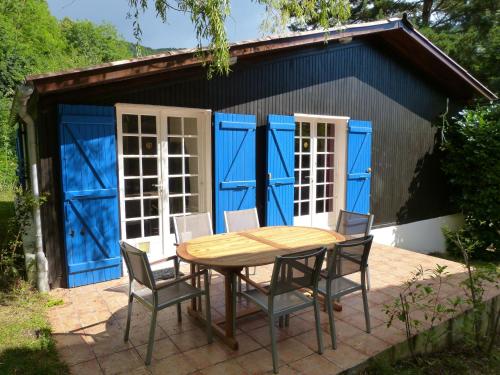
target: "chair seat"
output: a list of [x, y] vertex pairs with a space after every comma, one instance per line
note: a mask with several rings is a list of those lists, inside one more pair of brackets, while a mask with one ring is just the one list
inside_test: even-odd
[[[282, 294], [280, 294], [274, 297], [274, 314], [278, 314], [282, 312], [292, 312], [296, 309], [302, 308], [306, 305], [312, 305], [313, 301], [312, 298], [305, 296], [302, 292], [298, 291], [293, 291]], [[251, 290], [242, 292], [242, 294], [268, 312], [268, 296], [256, 289]]]
[[[330, 280], [331, 286], [331, 296], [347, 294], [355, 291], [356, 290], [361, 289], [361, 284], [344, 277], [340, 277]], [[328, 280], [324, 278], [321, 278], [318, 285], [318, 292], [324, 295], [326, 295], [327, 284]]]
[[[203, 291], [196, 288], [186, 282], [179, 282], [181, 283], [174, 284], [168, 287], [162, 288], [158, 290], [158, 307], [175, 304], [184, 300], [198, 296], [204, 293]], [[144, 288], [139, 290], [133, 291], [135, 295], [143, 300], [147, 303], [151, 305], [153, 304], [153, 294], [151, 290], [147, 288]]]

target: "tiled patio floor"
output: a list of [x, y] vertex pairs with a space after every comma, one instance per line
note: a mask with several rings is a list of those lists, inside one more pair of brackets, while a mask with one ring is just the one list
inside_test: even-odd
[[[124, 343], [123, 335], [126, 312], [128, 278], [72, 289], [61, 289], [51, 292], [65, 300], [64, 305], [53, 308], [49, 313], [59, 352], [74, 374], [191, 374], [251, 374], [272, 373], [272, 365], [267, 320], [262, 313], [237, 321], [237, 333], [240, 346], [239, 351], [232, 351], [216, 338], [213, 344], [207, 345], [205, 331], [186, 313], [187, 303], [183, 306], [183, 321], [179, 324], [176, 318], [175, 308], [163, 310], [159, 315], [152, 363], [147, 368], [144, 363], [150, 316], [148, 311], [135, 302], [129, 343]], [[464, 270], [460, 264], [421, 254], [376, 244], [373, 248], [370, 257], [371, 290], [368, 294], [372, 329], [372, 334], [364, 332], [364, 321], [361, 295], [354, 294], [342, 299], [343, 310], [335, 315], [338, 338], [338, 350], [331, 350], [327, 313], [321, 313], [325, 351], [323, 355], [317, 355], [313, 311], [306, 311], [291, 317], [290, 326], [286, 328], [278, 328], [279, 338], [278, 350], [281, 364], [280, 374], [334, 374], [353, 367], [370, 357], [405, 339], [403, 327], [400, 323], [390, 328], [386, 327], [382, 305], [398, 295], [401, 284], [418, 265], [431, 269], [437, 264], [448, 266], [449, 275], [442, 289], [443, 298], [463, 294], [458, 284], [465, 277]], [[215, 318], [221, 317], [224, 310], [222, 277], [214, 272], [211, 291], [213, 314]], [[270, 267], [260, 267], [253, 278], [262, 280], [269, 279]], [[491, 298], [498, 291], [491, 291], [485, 298]]]

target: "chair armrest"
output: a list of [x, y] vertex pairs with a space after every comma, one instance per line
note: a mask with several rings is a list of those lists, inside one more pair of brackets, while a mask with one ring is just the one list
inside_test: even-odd
[[187, 280], [192, 279], [196, 277], [202, 275], [206, 275], [208, 278], [208, 271], [209, 270], [205, 269], [176, 279], [171, 281], [167, 281], [161, 282], [156, 284], [156, 290], [157, 290], [168, 287]]
[[172, 260], [178, 260], [177, 254], [169, 257], [161, 259], [151, 262], [150, 261], [150, 265], [153, 265]]
[[261, 285], [242, 274], [238, 272], [238, 276], [246, 282], [254, 287], [261, 292], [266, 295], [269, 295], [269, 291], [266, 289]]

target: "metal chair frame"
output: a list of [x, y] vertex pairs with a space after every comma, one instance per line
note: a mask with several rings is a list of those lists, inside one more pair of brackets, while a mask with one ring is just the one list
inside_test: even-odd
[[[279, 256], [275, 259], [273, 271], [270, 283], [267, 287], [260, 284], [240, 273], [239, 277], [246, 281], [247, 285], [251, 285], [256, 289], [249, 291], [245, 291], [240, 294], [257, 305], [268, 314], [274, 373], [278, 373], [278, 357], [276, 339], [276, 329], [275, 324], [276, 318], [288, 317], [292, 313], [313, 306], [314, 308], [318, 349], [319, 354], [323, 354], [323, 345], [319, 311], [318, 294], [318, 283], [326, 249], [320, 248], [290, 255]], [[300, 269], [301, 267], [309, 269], [307, 265], [299, 262], [301, 260], [310, 258], [315, 257], [314, 267], [312, 269], [312, 284], [310, 288], [312, 292], [311, 297], [307, 297], [300, 289], [304, 287], [296, 285], [291, 291], [281, 292], [277, 291], [280, 274], [280, 270], [283, 266], [287, 266], [286, 262], [292, 262], [295, 268]], [[295, 301], [290, 307], [282, 307], [277, 311], [275, 298], [280, 296], [289, 297], [301, 300], [298, 305]], [[253, 295], [255, 290], [257, 294], [261, 293], [267, 297], [267, 300], [257, 298]], [[285, 272], [294, 272], [289, 267]], [[233, 306], [235, 303], [235, 296], [233, 296]]]
[[[233, 232], [235, 231], [231, 229], [230, 220], [228, 217], [228, 213], [244, 212], [253, 211], [252, 213], [254, 214], [255, 218], [255, 222], [256, 226], [252, 226], [252, 228], [256, 228], [260, 227], [260, 224], [258, 216], [257, 209], [256, 208], [252, 208], [250, 209], [231, 211], [224, 211], [224, 220], [226, 231], [227, 232]], [[238, 292], [241, 293], [242, 288], [241, 283], [241, 279], [242, 278], [238, 279]], [[245, 267], [245, 275], [248, 279], [250, 274], [249, 270], [249, 267]], [[252, 267], [254, 268], [253, 272], [254, 276], [256, 272], [256, 267]], [[249, 288], [247, 283], [246, 288], [247, 291]]]
[[[355, 292], [361, 290], [362, 294], [365, 318], [366, 330], [369, 334], [371, 330], [366, 283], [366, 271], [368, 264], [368, 258], [374, 236], [369, 235], [364, 237], [349, 240], [336, 244], [328, 261], [327, 272], [321, 272], [322, 279], [318, 287], [318, 292], [323, 295], [329, 318], [330, 331], [333, 349], [337, 349], [336, 340], [336, 333], [332, 301], [337, 300], [341, 297]], [[359, 272], [361, 273], [361, 282], [357, 283], [344, 277], [348, 274], [342, 274], [341, 266], [343, 259], [355, 264], [359, 264], [359, 270], [348, 273], [353, 274]], [[363, 253], [361, 258], [352, 256], [348, 251], [348, 249], [357, 246], [363, 246]], [[332, 290], [332, 284], [336, 284], [339, 288], [343, 284], [345, 288], [334, 291]], [[323, 288], [323, 280], [325, 285]]]
[[[336, 227], [336, 232], [342, 234], [346, 234], [341, 232], [341, 227], [342, 219], [344, 214], [347, 214], [360, 217], [367, 220], [366, 228], [364, 232], [356, 233], [356, 235], [362, 236], [366, 236], [370, 235], [371, 230], [374, 218], [374, 214], [362, 214], [354, 212], [344, 210], [340, 209]], [[370, 290], [371, 286], [370, 285], [369, 266], [367, 266], [366, 271], [366, 280], [367, 290]], [[354, 234], [350, 234], [351, 236]]]
[[[129, 276], [129, 291], [127, 319], [124, 337], [124, 341], [128, 341], [129, 336], [133, 303], [134, 298], [152, 312], [147, 352], [145, 362], [146, 366], [150, 364], [153, 350], [157, 315], [158, 311], [177, 304], [177, 315], [179, 323], [182, 319], [181, 302], [204, 295], [206, 304], [206, 326], [208, 343], [212, 343], [213, 339], [212, 335], [209, 286], [208, 279], [208, 272], [206, 269], [184, 277], [178, 277], [179, 273], [179, 264], [177, 256], [172, 256], [166, 259], [168, 261], [173, 260], [176, 280], [157, 282], [154, 278], [146, 253], [138, 249], [123, 241], [120, 241], [120, 248], [128, 270]], [[159, 293], [169, 288], [179, 288], [184, 286], [180, 284], [185, 284], [191, 291], [183, 294], [177, 295], [174, 298], [166, 300], [161, 300]], [[145, 270], [146, 276], [146, 280], [139, 280], [135, 274], [129, 255], [139, 256], [142, 262], [143, 270], [135, 270], [140, 272]], [[202, 274], [204, 278], [204, 290], [196, 288], [186, 283], [187, 280], [195, 278]], [[139, 283], [145, 287], [147, 291], [143, 289], [136, 291], [134, 287], [135, 283]]]

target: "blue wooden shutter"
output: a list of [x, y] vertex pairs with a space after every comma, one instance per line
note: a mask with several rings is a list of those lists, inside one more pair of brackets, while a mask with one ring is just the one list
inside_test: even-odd
[[273, 115], [268, 115], [267, 144], [267, 195], [266, 218], [266, 225], [293, 225], [294, 183], [294, 144], [295, 124], [293, 116]]
[[370, 212], [370, 194], [371, 172], [371, 147], [372, 125], [370, 121], [349, 120], [348, 128], [347, 163], [347, 186], [346, 209], [349, 211], [361, 213], [365, 214]]
[[256, 171], [255, 148], [256, 117], [252, 115], [247, 115], [220, 113], [214, 113], [214, 124], [215, 156], [214, 161], [215, 179], [215, 233], [221, 233], [225, 231], [223, 212], [227, 210], [238, 210], [256, 207]]
[[116, 153], [116, 133], [114, 107], [108, 107], [61, 105], [59, 109], [59, 128], [62, 180], [62, 188], [64, 223], [64, 233], [67, 263], [68, 285], [74, 287], [121, 277], [121, 260], [119, 248], [119, 224]]

